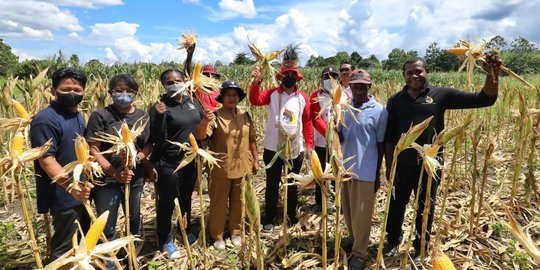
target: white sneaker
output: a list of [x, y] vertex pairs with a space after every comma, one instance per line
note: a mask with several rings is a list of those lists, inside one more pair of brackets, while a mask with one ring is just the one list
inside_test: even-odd
[[239, 235], [234, 235], [231, 237], [231, 241], [235, 247], [240, 247], [242, 244], [242, 237]]
[[226, 246], [225, 247], [225, 242], [221, 239], [217, 240], [213, 243], [214, 248], [216, 248], [218, 250], [225, 250]]
[[168, 258], [172, 259], [173, 260], [180, 258], [181, 255], [172, 241], [168, 241], [170, 242], [165, 243], [162, 248], [162, 252], [167, 254]]

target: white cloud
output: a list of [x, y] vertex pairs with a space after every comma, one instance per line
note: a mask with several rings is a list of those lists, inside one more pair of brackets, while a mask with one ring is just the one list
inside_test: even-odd
[[67, 36], [71, 38], [72, 38], [77, 41], [82, 41], [82, 37], [77, 33], [76, 32], [72, 32]]
[[89, 39], [93, 42], [110, 44], [112, 40], [113, 41], [119, 38], [128, 37], [134, 37], [138, 27], [139, 27], [139, 24], [133, 23], [128, 23], [124, 21], [120, 22], [106, 24], [102, 23], [97, 23], [90, 27], [92, 30], [90, 34]]
[[254, 18], [257, 14], [253, 0], [221, 0], [218, 5], [224, 13], [220, 13], [220, 18], [225, 19], [237, 17], [250, 18]]
[[121, 5], [123, 4], [122, 0], [43, 0], [44, 2], [48, 2], [53, 3], [57, 5], [70, 6], [88, 8], [96, 8], [100, 6], [110, 6]]
[[3, 6], [0, 10], [0, 36], [4, 37], [22, 39], [40, 39], [49, 40], [53, 39], [53, 31], [59, 30], [82, 31], [83, 27], [79, 23], [78, 19], [67, 10], [60, 10], [57, 6], [50, 3], [35, 1], [16, 1], [0, 0], [0, 6]]

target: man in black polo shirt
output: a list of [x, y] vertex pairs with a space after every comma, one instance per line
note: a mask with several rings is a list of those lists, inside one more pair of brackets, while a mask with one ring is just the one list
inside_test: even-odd
[[[385, 137], [385, 152], [387, 168], [391, 166], [394, 148], [402, 133], [406, 132], [412, 125], [416, 125], [429, 117], [434, 116], [430, 124], [416, 141], [420, 145], [431, 144], [433, 137], [444, 129], [444, 114], [447, 109], [460, 109], [486, 107], [494, 104], [498, 94], [498, 76], [502, 62], [497, 58], [488, 57], [484, 69], [493, 68], [493, 73], [487, 72], [485, 84], [480, 92], [474, 93], [463, 92], [452, 88], [443, 88], [431, 86], [428, 81], [429, 70], [424, 59], [420, 58], [414, 58], [407, 61], [403, 66], [403, 74], [406, 85], [401, 91], [391, 96], [387, 103], [388, 117], [388, 124]], [[383, 252], [385, 256], [393, 256], [397, 254], [399, 245], [402, 240], [402, 227], [405, 210], [412, 191], [416, 192], [422, 164], [421, 160], [415, 149], [407, 149], [398, 156], [395, 184], [395, 194], [391, 200], [386, 229], [388, 238]], [[416, 224], [416, 238], [413, 243], [415, 249], [414, 258], [418, 259], [420, 254], [422, 218], [426, 193], [427, 174], [424, 174], [415, 224]], [[429, 213], [426, 240], [428, 240], [432, 225], [436, 194], [439, 182], [437, 179], [433, 179], [430, 195], [432, 201]], [[389, 168], [387, 170], [387, 179], [389, 179]], [[441, 175], [440, 169], [436, 174]], [[442, 150], [438, 156], [442, 157]], [[496, 77], [492, 79], [491, 74]]]
[[48, 261], [53, 261], [71, 249], [73, 235], [77, 230], [76, 219], [86, 232], [90, 224], [90, 219], [81, 202], [88, 200], [92, 186], [89, 182], [87, 186], [81, 185], [80, 190], [71, 189], [67, 190], [71, 179], [67, 177], [51, 184], [51, 181], [65, 165], [77, 159], [74, 144], [77, 134], [84, 134], [85, 128], [85, 122], [77, 108], [84, 95], [87, 78], [84, 74], [71, 68], [63, 68], [54, 72], [52, 76], [52, 90], [55, 100], [46, 108], [37, 114], [31, 122], [30, 131], [30, 138], [32, 147], [40, 147], [51, 138], [52, 145], [46, 154], [34, 163], [35, 169], [38, 213], [51, 213], [54, 232], [51, 241], [51, 247]]

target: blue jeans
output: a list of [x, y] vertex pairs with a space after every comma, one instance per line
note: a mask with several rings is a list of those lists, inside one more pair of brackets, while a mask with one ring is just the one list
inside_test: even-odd
[[[109, 241], [115, 239], [117, 219], [119, 207], [121, 203], [125, 208], [124, 201], [125, 196], [124, 189], [124, 185], [118, 184], [111, 184], [104, 186], [96, 186], [93, 190], [93, 197], [98, 215], [100, 215], [109, 209], [109, 216], [103, 232]], [[144, 183], [142, 179], [131, 184], [129, 202], [130, 214], [130, 232], [134, 235], [140, 235], [142, 226], [141, 222], [140, 209], [141, 199]]]

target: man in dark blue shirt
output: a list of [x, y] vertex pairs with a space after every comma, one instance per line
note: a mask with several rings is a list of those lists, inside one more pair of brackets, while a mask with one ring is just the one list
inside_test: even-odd
[[[391, 96], [387, 103], [388, 121], [385, 138], [385, 152], [387, 172], [387, 180], [389, 175], [394, 149], [402, 133], [407, 132], [411, 125], [416, 125], [433, 115], [433, 120], [416, 141], [420, 145], [431, 144], [433, 137], [444, 129], [444, 114], [447, 109], [461, 109], [486, 107], [494, 104], [498, 94], [498, 76], [502, 62], [497, 58], [488, 55], [484, 70], [493, 69], [492, 73], [487, 71], [486, 81], [481, 91], [476, 93], [463, 92], [452, 88], [442, 88], [431, 86], [428, 81], [429, 70], [424, 59], [420, 58], [414, 58], [407, 61], [403, 67], [403, 75], [407, 85], [399, 92]], [[412, 191], [416, 192], [422, 165], [422, 160], [414, 149], [406, 149], [398, 157], [395, 183], [395, 195], [391, 198], [386, 229], [388, 239], [383, 252], [385, 256], [393, 256], [397, 254], [399, 245], [402, 240], [402, 228], [405, 211]], [[414, 258], [418, 259], [420, 254], [422, 219], [426, 194], [427, 173], [424, 174], [415, 223], [417, 237], [413, 243], [415, 249]], [[434, 178], [430, 192], [431, 204], [429, 211], [426, 235], [426, 244], [428, 241], [432, 226], [436, 195], [439, 181]], [[441, 170], [436, 173], [441, 176]], [[442, 157], [442, 150], [438, 156]]]
[[38, 213], [51, 213], [54, 232], [51, 241], [49, 260], [52, 261], [64, 254], [72, 248], [72, 237], [77, 230], [76, 219], [85, 231], [89, 228], [90, 219], [81, 202], [88, 200], [92, 184], [82, 185], [80, 189], [68, 189], [71, 178], [60, 179], [54, 183], [50, 180], [55, 177], [65, 165], [77, 159], [74, 144], [77, 134], [84, 134], [85, 128], [85, 123], [77, 108], [84, 95], [87, 78], [84, 74], [71, 68], [63, 68], [54, 72], [52, 76], [52, 92], [55, 98], [48, 107], [44, 109], [35, 116], [31, 123], [30, 130], [30, 138], [32, 147], [39, 147], [51, 138], [52, 145], [46, 154], [35, 162], [36, 184]]

